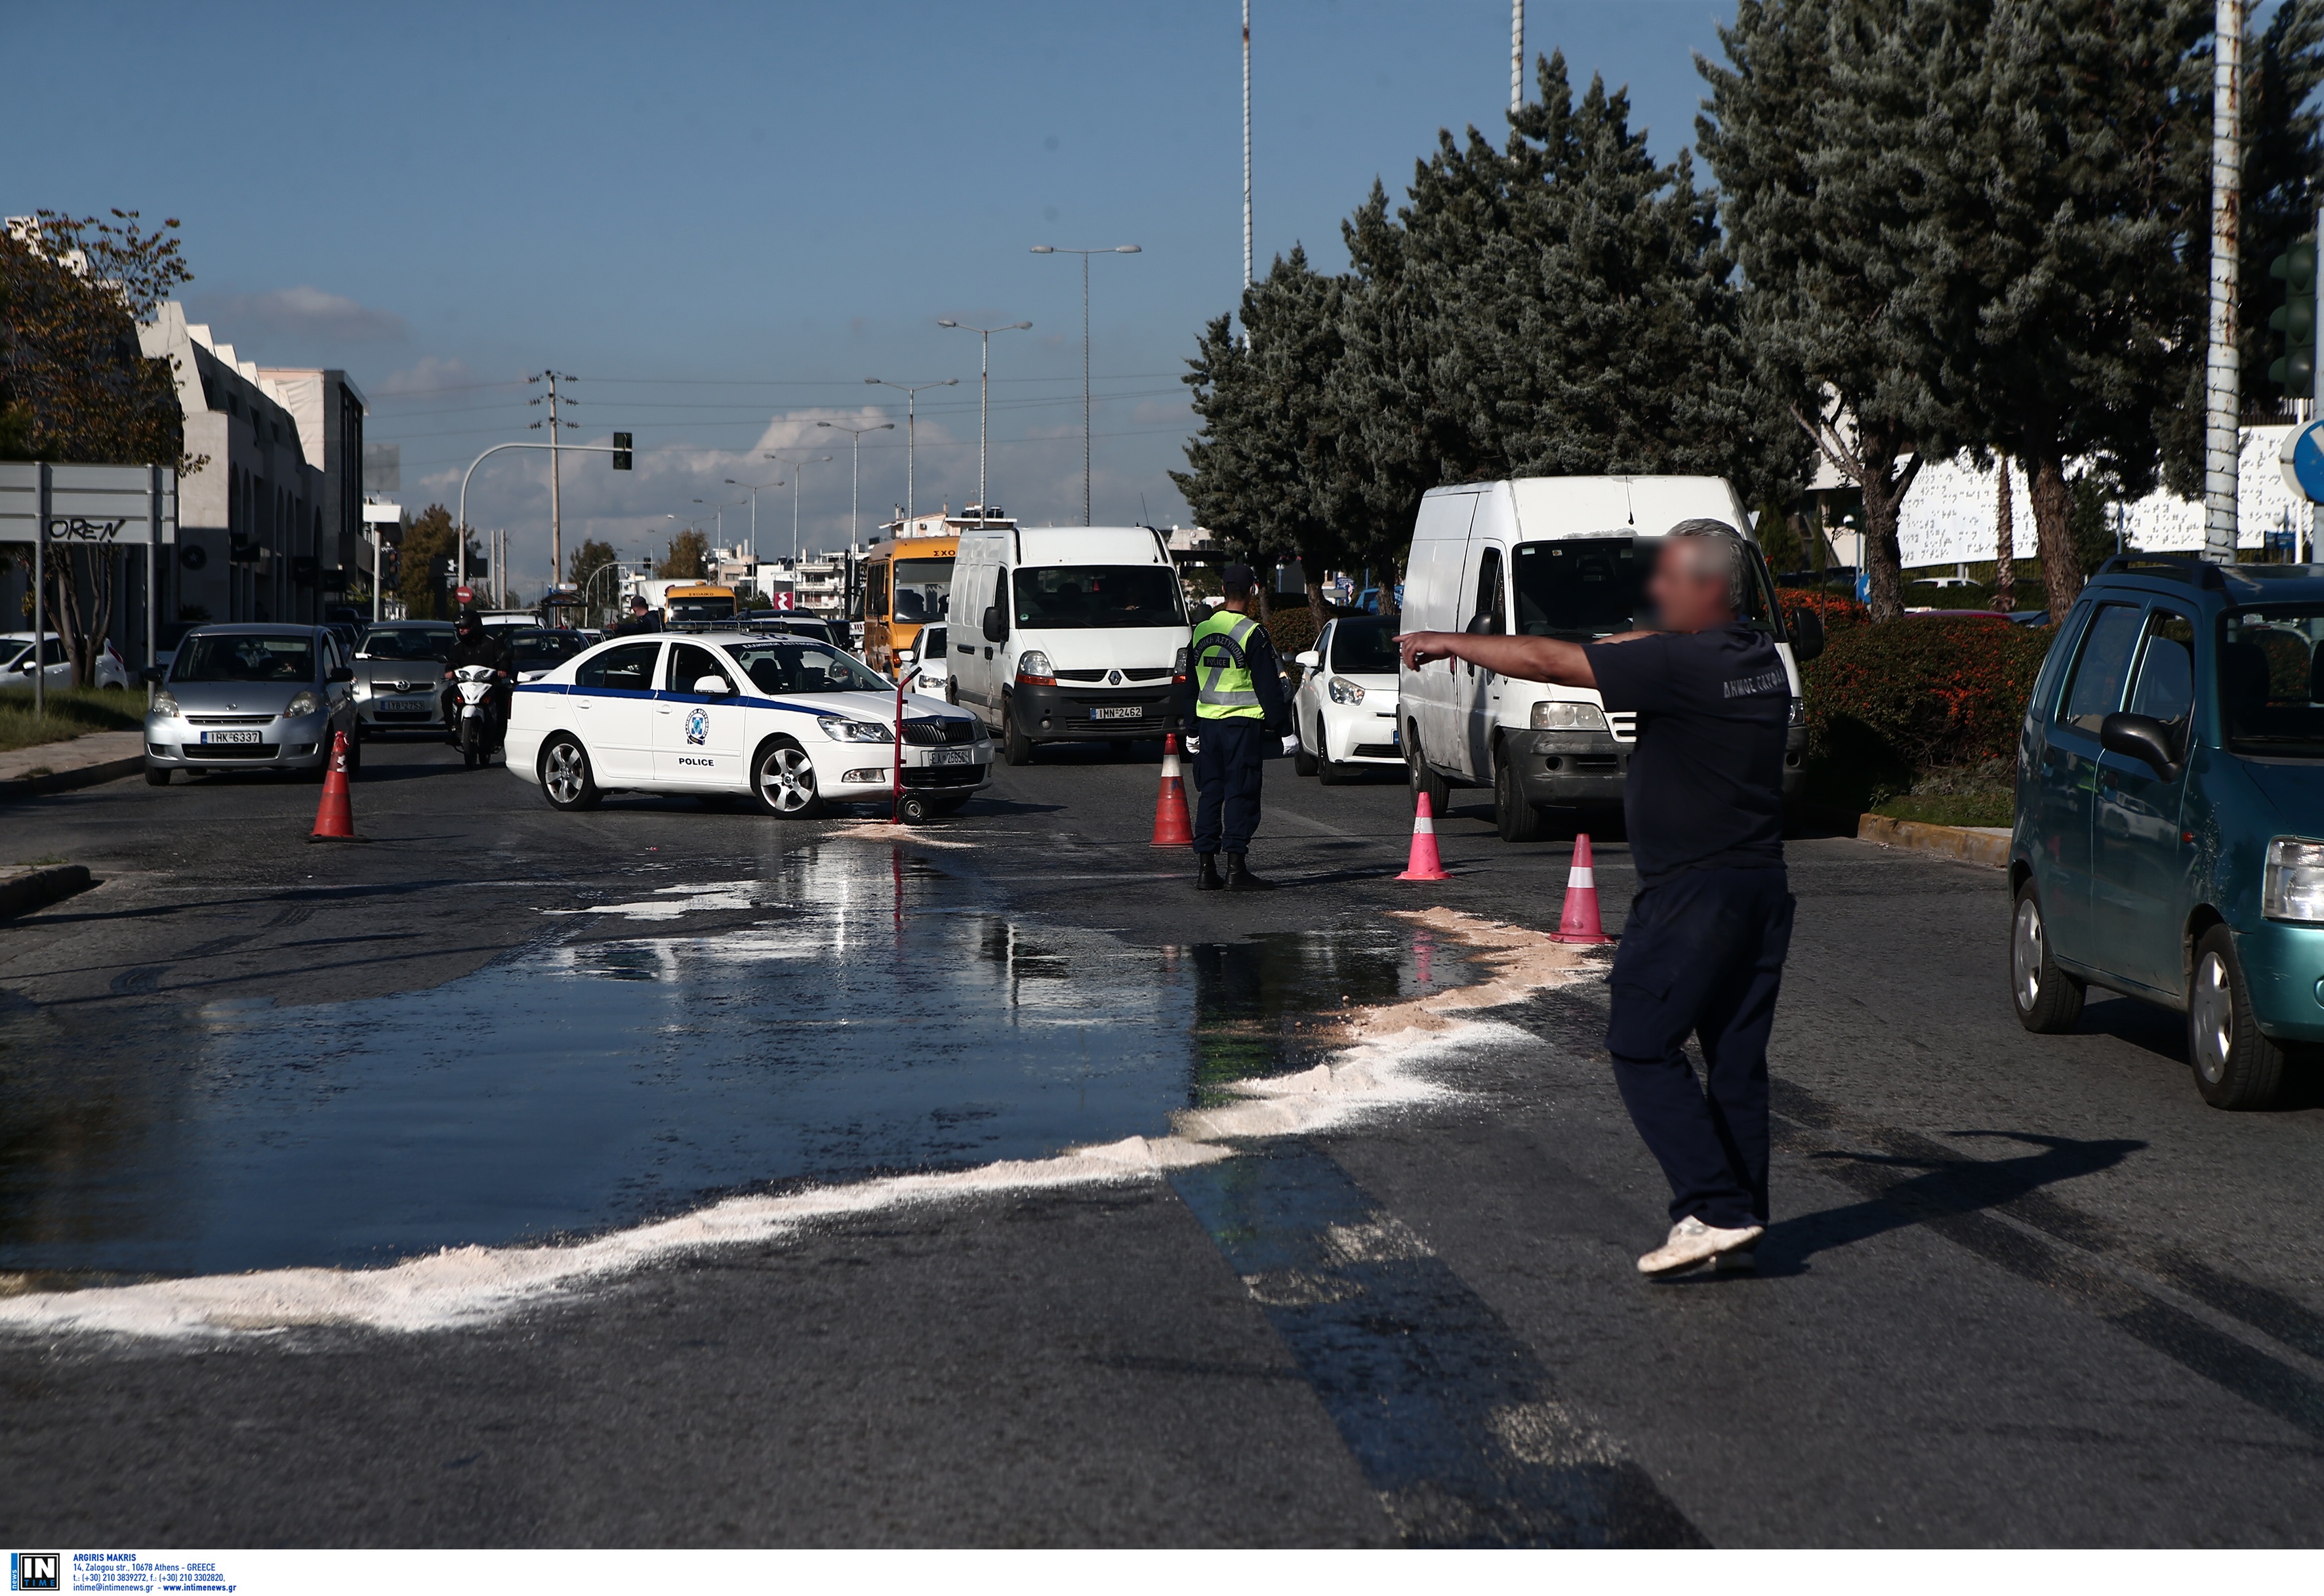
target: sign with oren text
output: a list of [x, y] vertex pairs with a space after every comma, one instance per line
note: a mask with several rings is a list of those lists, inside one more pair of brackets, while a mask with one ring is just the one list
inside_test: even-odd
[[144, 547], [156, 541], [166, 547], [176, 542], [177, 484], [173, 469], [155, 469], [140, 466], [42, 465], [36, 462], [0, 462], [0, 541], [31, 542], [42, 514], [40, 472], [49, 473], [46, 540], [51, 547]]

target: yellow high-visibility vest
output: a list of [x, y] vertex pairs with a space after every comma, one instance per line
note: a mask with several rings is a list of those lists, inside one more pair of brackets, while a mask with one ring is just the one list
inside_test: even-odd
[[1245, 646], [1260, 626], [1255, 619], [1222, 608], [1216, 609], [1193, 632], [1188, 666], [1196, 684], [1196, 715], [1199, 719], [1265, 718], [1245, 655]]

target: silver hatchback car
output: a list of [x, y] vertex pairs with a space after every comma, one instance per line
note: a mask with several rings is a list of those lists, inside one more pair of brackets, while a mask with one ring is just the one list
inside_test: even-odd
[[327, 767], [336, 731], [348, 734], [350, 769], [359, 761], [351, 667], [341, 656], [341, 642], [327, 628], [253, 623], [202, 626], [183, 638], [171, 664], [146, 673], [160, 687], [145, 722], [145, 771], [148, 783], [166, 786], [176, 770], [255, 769], [319, 774]]

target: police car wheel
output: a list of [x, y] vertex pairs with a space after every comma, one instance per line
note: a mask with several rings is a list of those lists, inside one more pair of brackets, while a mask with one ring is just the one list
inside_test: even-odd
[[765, 812], [785, 818], [810, 819], [817, 816], [824, 809], [812, 761], [797, 743], [785, 739], [768, 743], [753, 763], [752, 790]]
[[560, 735], [551, 740], [540, 754], [540, 775], [543, 793], [554, 808], [568, 811], [595, 808], [603, 795], [595, 784], [587, 754], [578, 740], [569, 735]]

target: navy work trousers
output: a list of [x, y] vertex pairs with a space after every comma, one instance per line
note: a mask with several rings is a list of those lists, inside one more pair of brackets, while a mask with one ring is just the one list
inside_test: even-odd
[[[1609, 976], [1612, 1011], [1606, 1039], [1619, 1089], [1633, 1122], [1671, 1183], [1673, 1222], [1692, 1216], [1720, 1229], [1768, 1222], [1768, 1041], [1795, 911], [1784, 868], [1779, 865], [1680, 872], [1640, 890], [1632, 903]], [[1699, 1038], [1707, 1078], [1699, 1080], [1683, 1048], [1691, 1032]]]
[[1194, 849], [1198, 854], [1246, 853], [1260, 819], [1264, 763], [1271, 748], [1279, 747], [1280, 738], [1268, 732], [1264, 722], [1254, 718], [1205, 719], [1197, 717], [1193, 733], [1200, 738], [1200, 748], [1194, 757], [1194, 774], [1199, 790], [1195, 816]]

